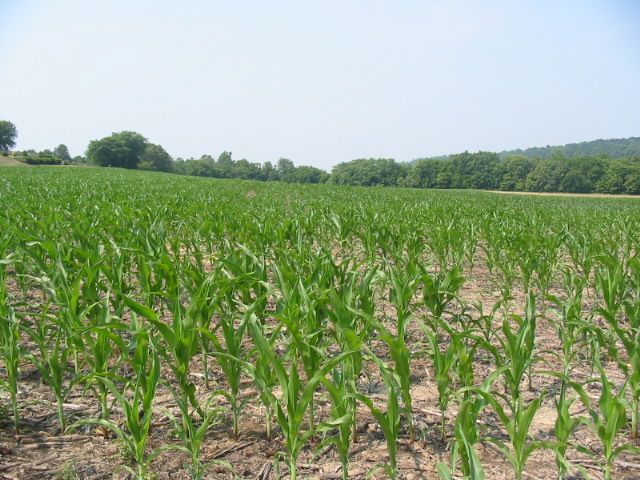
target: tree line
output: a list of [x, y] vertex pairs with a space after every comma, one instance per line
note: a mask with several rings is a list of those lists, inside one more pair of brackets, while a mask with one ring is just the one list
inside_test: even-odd
[[531, 158], [548, 158], [556, 156], [575, 157], [594, 157], [605, 156], [612, 158], [640, 157], [640, 137], [628, 137], [630, 138], [606, 139], [601, 139], [557, 146], [535, 147], [499, 152], [500, 157], [504, 158], [515, 155], [520, 155]]
[[[455, 189], [472, 189], [538, 192], [640, 194], [640, 138], [602, 140], [567, 145], [564, 150], [560, 147], [549, 147], [538, 156], [531, 156], [533, 149], [517, 150], [515, 154], [487, 152], [463, 153], [441, 157], [423, 158], [407, 163], [397, 162], [393, 159], [375, 158], [358, 159], [338, 164], [329, 172], [310, 166], [297, 166], [289, 159], [281, 158], [274, 164], [269, 161], [262, 163], [233, 159], [231, 152], [224, 151], [216, 158], [210, 155], [204, 155], [197, 159], [172, 158], [162, 146], [150, 142], [138, 132], [124, 131], [90, 142], [85, 156], [71, 157], [65, 145], [60, 145], [53, 150], [16, 152], [17, 158], [32, 164], [91, 164], [100, 166], [161, 171], [185, 175], [229, 179], [239, 179], [296, 183], [327, 183], [339, 185]], [[626, 152], [631, 155], [611, 159], [606, 153], [595, 155], [566, 155], [565, 152], [595, 152]], [[0, 150], [8, 153], [8, 147], [15, 145], [16, 130], [0, 122], [0, 126], [13, 135], [12, 141], [0, 141]]]
[[[87, 161], [98, 165], [163, 171], [186, 175], [218, 178], [269, 181], [282, 181], [292, 183], [325, 183], [356, 186], [386, 186], [451, 189], [472, 189], [543, 192], [640, 194], [640, 156], [612, 159], [605, 155], [568, 157], [557, 151], [554, 155], [534, 158], [523, 155], [503, 155], [492, 152], [462, 153], [442, 158], [422, 158], [409, 163], [399, 163], [392, 159], [358, 159], [336, 165], [330, 173], [311, 166], [295, 166], [290, 159], [280, 158], [275, 165], [268, 161], [262, 164], [244, 159], [233, 160], [231, 152], [224, 151], [216, 158], [210, 155], [204, 155], [198, 159], [173, 159], [161, 146], [150, 143], [141, 135], [133, 132], [120, 132], [99, 140], [92, 141], [87, 150]], [[602, 141], [584, 143], [603, 148]], [[615, 147], [620, 149], [620, 142], [616, 142]]]
[[417, 160], [410, 165], [404, 178], [404, 186], [426, 188], [482, 189], [491, 190], [536, 192], [640, 194], [640, 157], [634, 157], [613, 159], [601, 156], [569, 157], [558, 155], [548, 158], [529, 158], [518, 155], [509, 156], [503, 159], [496, 153], [489, 152], [465, 153], [450, 156], [447, 160], [427, 159]]
[[584, 193], [640, 194], [640, 157], [613, 159], [602, 157], [566, 157], [557, 155], [550, 158], [532, 158], [516, 155], [501, 159], [498, 153], [488, 152], [469, 153], [465, 152], [445, 158], [427, 158], [408, 163], [398, 163], [391, 159], [361, 159], [339, 164], [333, 168], [329, 180], [331, 184], [373, 186], [377, 185], [419, 188], [499, 190], [506, 191]]

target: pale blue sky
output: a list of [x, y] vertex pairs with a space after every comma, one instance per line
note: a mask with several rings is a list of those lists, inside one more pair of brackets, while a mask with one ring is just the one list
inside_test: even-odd
[[640, 136], [640, 0], [526, 1], [380, 1], [169, 1], [0, 0], [0, 118], [14, 121], [20, 132], [17, 149], [54, 147], [65, 142], [73, 154], [83, 153], [89, 141], [122, 130], [138, 131], [176, 156], [186, 157], [231, 150], [235, 157], [262, 162], [288, 156], [296, 163], [329, 168], [339, 162], [361, 157], [393, 157], [402, 162], [418, 157], [480, 149], [497, 150], [606, 138]]

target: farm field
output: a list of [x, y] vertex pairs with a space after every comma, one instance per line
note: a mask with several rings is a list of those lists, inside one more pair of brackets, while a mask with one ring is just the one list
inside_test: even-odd
[[6, 156], [0, 156], [0, 167], [10, 166], [13, 167], [27, 166], [26, 164], [19, 161], [12, 157]]
[[253, 478], [316, 478], [631, 479], [640, 477], [638, 418], [640, 394], [640, 199], [503, 195], [486, 192], [319, 186], [206, 179], [113, 169], [6, 166], [0, 174], [0, 478]]

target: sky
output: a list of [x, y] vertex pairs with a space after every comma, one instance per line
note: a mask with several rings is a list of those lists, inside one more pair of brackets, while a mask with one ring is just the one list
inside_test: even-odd
[[298, 165], [311, 165], [327, 169], [338, 163], [364, 157], [380, 157], [406, 161], [421, 157], [477, 150], [495, 151], [606, 138], [640, 136], [640, 1], [632, 0], [483, 0], [324, 0], [286, 1], [282, 0], [172, 1], [0, 0], [0, 118], [13, 122], [19, 130], [17, 149], [45, 149], [65, 143], [73, 155], [83, 154], [89, 142], [122, 130], [134, 130], [164, 147], [172, 156], [185, 158], [231, 151], [234, 158], [265, 163], [285, 156]]

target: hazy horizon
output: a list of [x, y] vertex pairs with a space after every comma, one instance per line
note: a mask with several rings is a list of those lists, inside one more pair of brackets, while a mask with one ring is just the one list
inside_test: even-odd
[[13, 2], [0, 0], [0, 118], [12, 121], [19, 130], [17, 149], [44, 149], [65, 143], [73, 155], [83, 154], [89, 141], [123, 130], [133, 130], [164, 146], [172, 156], [185, 158], [231, 151], [234, 157], [256, 162], [275, 161], [281, 157], [326, 169], [341, 162], [364, 157], [382, 157], [405, 161], [420, 157], [481, 150], [497, 151], [640, 135], [640, 1], [508, 2], [434, 1], [218, 2], [195, 1], [183, 4], [150, 1], [126, 2], [37, 1]]

